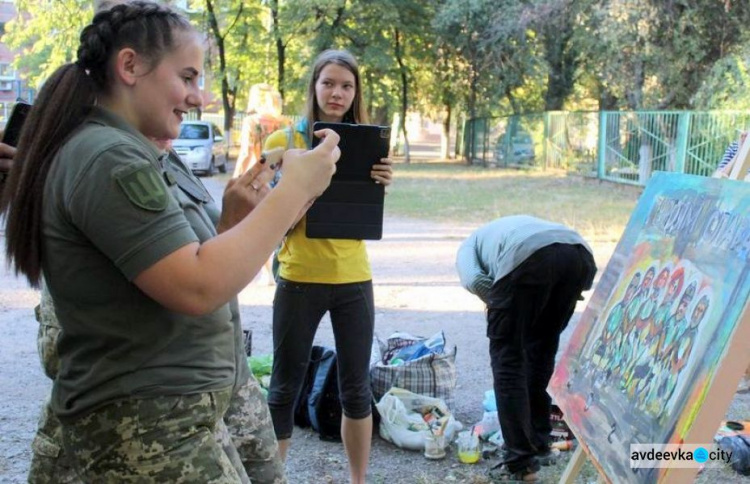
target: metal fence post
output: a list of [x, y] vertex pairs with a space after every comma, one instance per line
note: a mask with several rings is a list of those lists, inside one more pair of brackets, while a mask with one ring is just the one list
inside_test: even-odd
[[684, 173], [686, 164], [687, 150], [691, 120], [691, 112], [681, 112], [679, 115], [677, 134], [675, 167], [675, 173]]
[[543, 160], [543, 170], [547, 171], [546, 170], [548, 166], [548, 145], [551, 143], [549, 126], [550, 122], [550, 112], [545, 112], [543, 118], [543, 154], [542, 152]]
[[490, 143], [490, 118], [484, 118], [484, 137], [482, 140], [482, 162], [486, 167], [490, 165], [490, 158], [488, 154]]
[[[455, 141], [454, 153], [457, 158], [463, 154], [465, 159], [464, 145], [465, 145], [464, 141], [465, 125], [466, 121], [465, 120], [461, 123], [457, 122], [456, 124]], [[458, 117], [458, 113], [456, 116]]]
[[503, 154], [504, 166], [506, 167], [513, 162], [512, 156], [513, 156], [511, 149], [512, 145], [512, 140], [515, 135], [516, 131], [517, 119], [517, 115], [512, 115], [508, 117], [508, 122], [506, 125], [505, 135], [503, 145]]
[[607, 126], [608, 116], [606, 111], [599, 111], [598, 143], [597, 164], [597, 179], [604, 179], [606, 172]]

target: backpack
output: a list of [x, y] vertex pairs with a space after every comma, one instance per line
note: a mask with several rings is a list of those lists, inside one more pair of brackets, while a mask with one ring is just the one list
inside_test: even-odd
[[302, 387], [294, 404], [294, 423], [302, 428], [311, 427], [318, 432], [321, 440], [334, 441], [340, 441], [342, 409], [339, 397], [337, 370], [337, 360], [335, 351], [331, 348], [319, 346], [313, 346], [310, 360]]

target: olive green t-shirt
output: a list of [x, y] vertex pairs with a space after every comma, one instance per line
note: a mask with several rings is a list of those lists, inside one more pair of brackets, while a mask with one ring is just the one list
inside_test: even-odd
[[[207, 215], [210, 222], [212, 237], [217, 234], [214, 228], [218, 226], [220, 215], [220, 211], [205, 187], [182, 162], [174, 152], [170, 152], [169, 155], [160, 157], [164, 178], [189, 221], [192, 226], [202, 226]], [[237, 359], [237, 385], [243, 385], [251, 376], [245, 351], [238, 300], [236, 297], [231, 299], [229, 303], [235, 335], [235, 351]]]
[[60, 370], [53, 388], [52, 405], [54, 411], [63, 421], [73, 419], [110, 402], [131, 397], [148, 397], [212, 391], [235, 385], [237, 376], [236, 331], [229, 303], [200, 318], [170, 311], [140, 291], [131, 281], [143, 271], [185, 244], [206, 240], [216, 234], [211, 219], [183, 207], [166, 183], [160, 154], [151, 143], [121, 118], [101, 108], [96, 108], [88, 119], [59, 151], [54, 160], [45, 186], [43, 220], [43, 270], [63, 331], [58, 343]]

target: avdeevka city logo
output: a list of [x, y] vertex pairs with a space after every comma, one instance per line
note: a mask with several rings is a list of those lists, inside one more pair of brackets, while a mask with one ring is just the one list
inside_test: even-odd
[[705, 448], [701, 447], [698, 447], [693, 453], [693, 458], [696, 462], [701, 463], [701, 464], [706, 462], [709, 458], [709, 453]]
[[721, 449], [717, 449], [711, 444], [630, 444], [630, 468], [697, 468], [714, 464], [724, 464], [731, 462], [732, 452]]

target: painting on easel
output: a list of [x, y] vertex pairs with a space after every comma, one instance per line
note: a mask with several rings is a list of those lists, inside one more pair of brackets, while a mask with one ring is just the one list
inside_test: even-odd
[[620, 241], [556, 369], [550, 387], [569, 424], [596, 465], [613, 482], [660, 482], [666, 469], [631, 469], [629, 464], [630, 444], [674, 444], [686, 442], [703, 414], [700, 409], [710, 401], [708, 393], [726, 361], [736, 357], [740, 375], [748, 360], [747, 350], [730, 355], [729, 346], [743, 318], [750, 291], [750, 183], [678, 174], [656, 173], [644, 191]]

